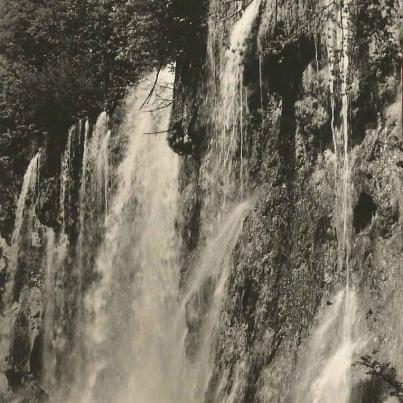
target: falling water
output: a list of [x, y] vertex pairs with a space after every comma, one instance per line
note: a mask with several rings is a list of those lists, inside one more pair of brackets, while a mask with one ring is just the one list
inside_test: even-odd
[[72, 126], [69, 130], [65, 149], [61, 159], [60, 178], [59, 217], [60, 231], [55, 232], [53, 228], [47, 228], [46, 233], [45, 270], [45, 304], [44, 320], [43, 367], [42, 382], [48, 392], [53, 392], [57, 386], [59, 361], [64, 352], [67, 343], [67, 339], [64, 330], [66, 318], [66, 307], [68, 303], [68, 293], [66, 289], [65, 279], [67, 268], [67, 261], [69, 249], [68, 228], [73, 202], [72, 197], [74, 188], [73, 179], [73, 168], [76, 163], [75, 156], [78, 152], [74, 148], [80, 145], [81, 141], [77, 135], [81, 133], [81, 126], [77, 132], [77, 126]]
[[68, 251], [68, 240], [66, 235], [62, 233], [57, 236], [52, 228], [48, 228], [46, 232], [45, 287], [45, 297], [46, 303], [43, 324], [44, 333], [43, 354], [43, 365], [42, 382], [48, 392], [52, 392], [56, 387], [57, 383], [58, 361], [59, 357], [63, 354], [67, 341], [63, 330], [64, 320], [65, 290], [63, 284], [63, 268], [66, 263], [66, 259]]
[[[244, 155], [245, 131], [244, 122], [248, 112], [246, 90], [243, 82], [245, 55], [248, 48], [248, 40], [260, 9], [260, 0], [253, 0], [244, 11], [240, 19], [232, 26], [229, 41], [229, 47], [222, 56], [218, 67], [215, 62], [210, 61], [210, 68], [214, 67], [219, 74], [219, 86], [214, 92], [212, 111], [213, 109], [212, 127], [214, 134], [210, 138], [210, 151], [208, 159], [211, 159], [212, 167], [207, 164], [206, 169], [211, 172], [207, 175], [209, 193], [207, 203], [212, 209], [216, 209], [218, 203], [221, 212], [225, 211], [228, 199], [242, 197], [245, 190], [245, 174], [243, 165]], [[210, 29], [209, 36], [215, 35], [213, 29]], [[210, 57], [214, 56], [212, 51], [209, 51]], [[211, 72], [210, 76], [214, 78], [214, 72]], [[215, 26], [210, 21], [210, 27]], [[209, 43], [213, 41], [210, 37]]]
[[[349, 144], [349, 115], [348, 80], [350, 66], [349, 53], [349, 2], [345, 2], [343, 6], [336, 5], [336, 18], [327, 22], [327, 46], [329, 59], [331, 103], [332, 109], [332, 127], [335, 156], [336, 203], [335, 215], [338, 244], [338, 263], [339, 273], [345, 272], [345, 288], [336, 295], [334, 304], [330, 307], [322, 307], [323, 314], [313, 337], [306, 360], [309, 365], [304, 369], [305, 373], [299, 383], [299, 389], [295, 401], [301, 402], [348, 403], [350, 398], [352, 386], [351, 371], [354, 357], [365, 344], [364, 332], [360, 324], [359, 310], [356, 293], [350, 284], [351, 222]], [[336, 113], [336, 100], [339, 95], [341, 99], [340, 119], [341, 124], [336, 126], [335, 119]]]
[[[84, 208], [85, 203], [92, 205], [102, 200], [102, 209], [106, 212], [107, 208], [109, 181], [109, 144], [111, 133], [108, 126], [108, 115], [104, 112], [99, 115], [91, 137], [89, 137], [88, 121], [86, 125], [82, 174], [82, 184], [80, 192], [80, 208]], [[89, 201], [85, 198], [92, 197]], [[102, 211], [99, 212], [103, 215]], [[104, 197], [99, 197], [101, 195]]]
[[71, 156], [73, 144], [73, 137], [75, 133], [75, 128], [74, 126], [69, 129], [68, 137], [64, 153], [63, 153], [61, 165], [60, 184], [60, 221], [65, 232], [66, 226], [67, 215], [66, 206], [70, 204], [69, 199], [71, 194], [70, 189], [71, 167]]
[[[242, 229], [243, 223], [250, 208], [250, 202], [242, 202], [233, 209], [222, 223], [221, 227], [216, 236], [210, 238], [201, 253], [198, 262], [195, 267], [194, 274], [190, 280], [183, 298], [183, 307], [186, 311], [187, 321], [192, 326], [194, 321], [198, 320], [199, 310], [206, 310], [200, 332], [198, 345], [198, 351], [194, 359], [195, 365], [193, 369], [194, 396], [196, 402], [202, 401], [214, 364], [213, 343], [215, 334], [218, 328], [221, 305], [226, 293], [226, 284], [232, 265], [231, 256]], [[207, 289], [214, 284], [214, 289], [206, 302], [203, 294], [200, 290]]]
[[[104, 111], [99, 117], [91, 133], [88, 120], [70, 128], [64, 153], [62, 157], [60, 180], [60, 195], [59, 218], [61, 229], [55, 232], [51, 227], [46, 232], [46, 282], [45, 287], [46, 297], [44, 346], [43, 375], [43, 383], [49, 392], [55, 391], [61, 375], [60, 371], [61, 361], [65, 361], [66, 348], [70, 337], [66, 332], [73, 315], [77, 315], [77, 307], [80, 314], [83, 292], [91, 277], [93, 260], [103, 232], [108, 197], [109, 179], [109, 144], [110, 134], [107, 115]], [[77, 212], [79, 206], [79, 232], [75, 257], [68, 257], [72, 252], [69, 234], [72, 219], [71, 215]], [[76, 284], [74, 288], [67, 286], [72, 282]], [[75, 195], [77, 187], [80, 194]], [[81, 166], [81, 173], [76, 169]]]
[[[247, 104], [247, 92], [243, 82], [245, 55], [248, 49], [248, 40], [259, 11], [260, 0], [253, 0], [245, 10], [239, 20], [233, 24], [229, 37], [229, 47], [221, 56], [217, 63], [214, 56], [213, 46], [216, 34], [214, 21], [209, 20], [209, 48], [211, 76], [214, 81], [212, 85], [212, 130], [208, 152], [201, 170], [201, 176], [205, 181], [202, 185], [206, 192], [202, 214], [202, 231], [205, 238], [205, 245], [200, 247], [197, 258], [185, 288], [182, 303], [189, 328], [185, 341], [188, 352], [192, 357], [193, 366], [188, 370], [193, 384], [193, 397], [196, 402], [203, 401], [213, 369], [215, 357], [215, 338], [219, 325], [222, 306], [227, 290], [227, 281], [232, 265], [232, 253], [241, 232], [244, 221], [250, 209], [250, 202], [246, 193], [244, 165], [244, 136], [246, 129], [244, 123], [248, 111]], [[214, 82], [218, 78], [218, 85]]]
[[[344, 2], [343, 6], [337, 5], [335, 19], [330, 19], [327, 23], [327, 47], [329, 62], [329, 85], [331, 97], [332, 117], [332, 129], [335, 155], [336, 207], [336, 228], [339, 242], [338, 251], [338, 263], [339, 271], [346, 270], [346, 287], [349, 288], [349, 282], [350, 272], [349, 268], [350, 240], [349, 234], [351, 225], [349, 191], [350, 174], [348, 149], [349, 145], [349, 107], [348, 84], [350, 64], [349, 55], [349, 26], [350, 22], [349, 9], [349, 2]], [[339, 94], [341, 98], [341, 108], [340, 113], [341, 126], [336, 126], [335, 119], [337, 114], [336, 105], [336, 100]]]
[[80, 285], [83, 287], [88, 283], [89, 279], [93, 274], [92, 269], [94, 262], [96, 252], [103, 237], [108, 206], [110, 183], [109, 177], [110, 165], [109, 146], [111, 135], [109, 128], [109, 119], [106, 112], [102, 112], [99, 116], [91, 134], [87, 120], [84, 133], [84, 145], [81, 176], [81, 183], [79, 195], [79, 222], [80, 230], [77, 249], [77, 267]]
[[[6, 295], [5, 300], [9, 303], [13, 301], [15, 297], [15, 285], [20, 248], [20, 244], [23, 234], [23, 227], [27, 215], [32, 215], [35, 207], [35, 191], [36, 193], [39, 178], [38, 176], [38, 172], [40, 157], [40, 151], [31, 160], [23, 179], [23, 182], [17, 205], [15, 221], [11, 244], [11, 252], [8, 278], [6, 286]], [[29, 232], [28, 236], [32, 236], [33, 234]]]
[[169, 128], [170, 108], [151, 108], [158, 99], [168, 99], [172, 97], [172, 89], [173, 77], [167, 69], [160, 73], [158, 91], [149, 102], [151, 112], [139, 109], [151, 91], [152, 81], [147, 76], [127, 100], [126, 108], [127, 114], [120, 132], [127, 137], [126, 155], [118, 169], [118, 188], [110, 204], [106, 224], [106, 234], [96, 260], [96, 269], [100, 280], [90, 291], [86, 299], [87, 314], [85, 334], [87, 339], [82, 352], [89, 362], [83, 386], [78, 379], [76, 386], [77, 396], [73, 390], [72, 402], [178, 402], [185, 393], [181, 373], [181, 340], [172, 324], [174, 315], [178, 310], [178, 297], [179, 273], [177, 262], [178, 241], [175, 228], [178, 194], [178, 158], [169, 147], [163, 132]]
[[243, 163], [244, 155], [244, 121], [247, 114], [247, 94], [243, 82], [245, 54], [248, 48], [248, 40], [259, 11], [260, 0], [253, 0], [245, 10], [238, 21], [233, 24], [229, 37], [229, 47], [216, 61], [214, 51], [214, 43], [218, 41], [214, 13], [210, 14], [208, 42], [210, 77], [212, 77], [210, 107], [212, 111], [210, 140], [209, 149], [201, 169], [202, 187], [205, 191], [205, 196], [201, 222], [203, 227], [201, 231], [206, 241], [199, 248], [196, 262], [191, 269], [191, 274], [186, 285], [182, 304], [189, 329], [185, 339], [186, 347], [194, 362], [191, 368], [193, 390], [192, 395], [195, 401], [202, 401], [213, 369], [215, 357], [214, 342], [220, 319], [220, 315], [227, 288], [227, 279], [232, 266], [232, 253], [237, 241], [250, 206], [246, 193]]
[[[146, 77], [127, 99], [125, 120], [119, 131], [127, 150], [117, 172], [110, 172], [108, 116], [101, 113], [92, 134], [87, 128], [85, 132], [82, 175], [79, 200], [80, 210], [80, 233], [78, 241], [78, 266], [81, 274], [91, 269], [93, 286], [86, 291], [85, 308], [78, 325], [79, 339], [77, 343], [78, 371], [67, 400], [73, 403], [109, 402], [186, 403], [203, 401], [214, 362], [214, 340], [218, 327], [222, 302], [225, 298], [227, 281], [232, 265], [232, 254], [251, 204], [245, 194], [243, 165], [244, 119], [247, 112], [247, 94], [243, 84], [244, 60], [248, 40], [260, 6], [260, 0], [254, 0], [233, 27], [230, 36], [230, 47], [217, 67], [219, 74], [219, 85], [213, 102], [217, 107], [212, 120], [213, 132], [209, 152], [213, 164], [206, 167], [210, 174], [206, 184], [206, 198], [207, 230], [204, 234], [206, 242], [200, 246], [197, 259], [183, 291], [179, 292], [178, 238], [175, 223], [178, 210], [178, 158], [167, 145], [165, 131], [169, 128], [170, 106], [161, 105], [161, 100], [172, 99], [173, 76], [166, 69], [160, 73], [155, 92], [143, 108], [144, 100], [148, 99], [155, 77]], [[190, 362], [186, 350], [188, 336], [187, 327], [194, 304], [207, 282], [214, 285], [205, 307], [206, 312], [200, 332], [196, 355]], [[109, 174], [117, 178], [117, 188], [114, 196], [109, 196]], [[98, 252], [92, 259], [88, 257], [88, 250]], [[98, 247], [90, 246], [94, 234]], [[102, 218], [95, 224], [92, 217]]]
[[[365, 341], [362, 337], [363, 327], [361, 323], [361, 317], [356, 294], [353, 290], [342, 289], [332, 300], [331, 304], [325, 303], [320, 310], [317, 327], [310, 339], [306, 350], [300, 357], [298, 367], [299, 377], [293, 398], [293, 402], [312, 403], [345, 403], [349, 402], [351, 391], [351, 375], [353, 359], [356, 352], [365, 346]], [[348, 305], [350, 311], [346, 315], [346, 298], [349, 298]], [[346, 325], [346, 319], [350, 322]], [[345, 333], [348, 328], [348, 334]]]
[[[339, 242], [338, 249], [338, 263], [339, 271], [344, 269], [346, 274], [344, 337], [349, 338], [351, 319], [348, 317], [351, 312], [349, 305], [350, 300], [349, 296], [350, 288], [350, 270], [349, 263], [351, 247], [351, 233], [350, 179], [349, 156], [349, 125], [348, 127], [349, 114], [348, 82], [350, 65], [349, 56], [349, 3], [348, 1], [337, 7], [337, 20], [329, 23], [329, 29], [332, 34], [331, 41], [328, 42], [328, 46], [330, 59], [330, 67], [333, 71], [330, 84], [332, 104], [332, 126], [335, 149], [336, 165], [336, 209], [335, 213], [336, 219], [336, 228]], [[338, 71], [341, 83], [340, 88], [341, 103], [342, 103], [340, 114], [341, 118], [341, 127], [335, 127], [334, 120], [337, 91], [336, 84], [336, 71]], [[342, 166], [338, 163], [342, 154]]]

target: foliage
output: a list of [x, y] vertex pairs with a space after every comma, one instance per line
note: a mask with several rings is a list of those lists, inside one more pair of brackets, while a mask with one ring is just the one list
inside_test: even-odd
[[360, 48], [365, 47], [372, 43], [371, 49], [372, 53], [372, 60], [370, 68], [377, 79], [382, 79], [395, 72], [400, 60], [400, 50], [398, 37], [399, 25], [399, 5], [397, 0], [370, 0], [365, 3], [360, 2], [354, 3], [351, 7], [353, 34], [353, 44], [352, 55], [360, 55]]
[[177, 0], [0, 0], [0, 8], [3, 12], [0, 21], [0, 72], [4, 93], [4, 101], [0, 108], [0, 132], [20, 126], [28, 127], [32, 123], [39, 131], [61, 132], [77, 118], [83, 115], [93, 116], [104, 109], [113, 110], [128, 86], [134, 84], [144, 72], [174, 61], [181, 52], [185, 37], [198, 22], [199, 15], [192, 12], [191, 1]]
[[13, 220], [14, 195], [30, 158], [42, 144], [48, 144], [48, 161], [54, 173], [60, 166], [60, 155], [66, 140], [68, 127], [80, 118], [89, 117], [92, 121], [102, 110], [113, 111], [126, 92], [127, 88], [135, 84], [145, 73], [175, 61], [185, 53], [184, 48], [190, 42], [198, 41], [198, 34], [202, 21], [206, 0], [0, 0], [0, 231], [9, 235]]
[[353, 365], [358, 366], [362, 366], [367, 369], [367, 374], [380, 379], [387, 385], [390, 391], [390, 395], [397, 397], [399, 401], [403, 402], [403, 382], [397, 381], [397, 373], [395, 368], [389, 363], [382, 363], [374, 359], [370, 355], [362, 356], [360, 360]]
[[123, 88], [125, 83], [133, 81], [133, 68], [127, 60], [117, 60], [118, 49], [124, 39], [114, 35], [108, 2], [99, 2], [83, 0], [66, 1], [62, 0], [48, 1], [20, 0], [4, 1], [3, 6], [4, 12], [0, 27], [0, 51], [4, 58], [2, 77], [5, 89], [5, 106], [2, 110], [2, 122], [9, 128], [16, 124], [28, 126], [33, 123], [38, 129], [45, 130], [65, 129], [78, 114], [92, 114], [106, 107]]

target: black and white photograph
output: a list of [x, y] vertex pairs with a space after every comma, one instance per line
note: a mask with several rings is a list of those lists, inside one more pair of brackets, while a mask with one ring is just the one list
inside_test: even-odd
[[402, 100], [403, 0], [0, 0], [0, 403], [403, 403], [403, 105]]

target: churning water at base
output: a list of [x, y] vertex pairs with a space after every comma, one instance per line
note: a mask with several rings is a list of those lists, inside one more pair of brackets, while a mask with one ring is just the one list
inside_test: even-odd
[[317, 326], [310, 339], [306, 351], [300, 358], [298, 372], [299, 378], [297, 387], [294, 393], [293, 402], [298, 403], [349, 403], [352, 387], [352, 365], [359, 352], [365, 345], [359, 311], [357, 297], [354, 291], [342, 289], [335, 297], [331, 305], [326, 304], [322, 307]]

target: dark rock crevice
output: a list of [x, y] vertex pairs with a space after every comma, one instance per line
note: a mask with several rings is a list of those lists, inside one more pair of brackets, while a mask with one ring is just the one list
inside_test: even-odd
[[353, 225], [355, 229], [356, 234], [358, 234], [370, 226], [373, 219], [377, 211], [377, 207], [370, 195], [364, 192], [360, 194], [358, 201], [354, 207], [353, 218]]

